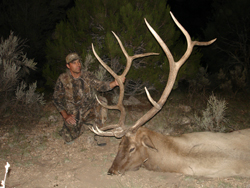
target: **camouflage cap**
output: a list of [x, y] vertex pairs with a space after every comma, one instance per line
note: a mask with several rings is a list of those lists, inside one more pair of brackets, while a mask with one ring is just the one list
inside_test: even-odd
[[80, 58], [77, 53], [71, 53], [67, 55], [66, 58], [66, 62], [67, 64], [73, 61], [80, 59]]

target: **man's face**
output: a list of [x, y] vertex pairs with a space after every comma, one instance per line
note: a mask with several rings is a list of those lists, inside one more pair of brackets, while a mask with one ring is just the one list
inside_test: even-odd
[[79, 74], [81, 71], [81, 65], [80, 60], [77, 60], [73, 61], [65, 65], [69, 68], [69, 69], [72, 74]]

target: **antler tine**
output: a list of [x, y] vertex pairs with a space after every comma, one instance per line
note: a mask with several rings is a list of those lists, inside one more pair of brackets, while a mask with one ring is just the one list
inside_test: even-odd
[[[118, 124], [109, 125], [100, 129], [97, 127], [95, 128], [91, 127], [90, 129], [95, 133], [99, 135], [106, 136], [114, 136], [119, 138], [123, 136], [127, 130], [124, 125], [125, 121], [126, 112], [122, 102], [123, 102], [124, 94], [124, 87], [123, 80], [126, 76], [132, 64], [132, 61], [137, 58], [153, 55], [157, 55], [160, 53], [151, 53], [137, 54], [133, 56], [129, 56], [118, 36], [112, 31], [118, 42], [126, 58], [127, 62], [126, 66], [122, 74], [119, 76], [105, 63], [102, 60], [95, 51], [93, 43], [92, 46], [92, 50], [95, 56], [98, 60], [103, 66], [117, 81], [120, 89], [120, 93], [117, 105], [111, 106], [102, 104], [96, 95], [96, 97], [98, 102], [104, 107], [110, 109], [115, 109], [120, 110], [121, 113]], [[109, 130], [112, 129], [114, 130], [104, 132], [103, 130]]]
[[147, 88], [145, 86], [144, 90], [145, 89], [147, 96], [149, 100], [156, 109], [161, 110], [162, 107], [155, 101], [154, 101], [149, 92]]
[[127, 63], [125, 68], [124, 71], [121, 76], [125, 77], [130, 69], [131, 65], [132, 65], [132, 61], [135, 59], [148, 56], [153, 55], [159, 55], [159, 53], [150, 53], [138, 54], [131, 56], [129, 56], [122, 43], [117, 35], [112, 31], [112, 32], [116, 38], [127, 60]]
[[[119, 99], [117, 105], [112, 105], [114, 106], [109, 105], [105, 105], [102, 103], [100, 101], [96, 95], [96, 97], [98, 102], [104, 107], [108, 109], [115, 109], [120, 111], [121, 113], [120, 118], [118, 124], [114, 124], [109, 126], [110, 127], [105, 127], [101, 129], [100, 129], [96, 126], [95, 128], [91, 127], [90, 129], [96, 134], [104, 136], [111, 136], [122, 137], [123, 133], [121, 132], [124, 132], [120, 129], [117, 131], [115, 131], [118, 127], [122, 127], [120, 128], [125, 129], [124, 124], [126, 113], [124, 108], [122, 104], [123, 99], [124, 87], [120, 76], [119, 76], [105, 63], [102, 60], [98, 55], [95, 50], [93, 43], [92, 45], [92, 50], [95, 56], [102, 65], [117, 81], [119, 85], [120, 91]], [[103, 130], [107, 130], [109, 129], [114, 129], [114, 131], [104, 132]]]
[[[107, 136], [111, 137], [114, 136], [118, 138], [123, 137], [121, 136], [124, 131], [122, 128], [118, 127], [117, 128], [115, 131], [111, 130], [110, 132], [106, 132], [100, 129], [96, 126], [95, 128], [93, 127], [89, 127], [89, 129], [93, 132], [98, 135]], [[109, 128], [109, 129], [114, 128], [112, 127], [116, 125], [111, 125]]]
[[179, 28], [185, 36], [187, 41], [187, 49], [186, 51], [179, 61], [175, 62], [173, 56], [165, 43], [161, 38], [149, 24], [146, 19], [144, 19], [147, 26], [149, 30], [162, 48], [166, 55], [168, 59], [170, 68], [168, 80], [165, 88], [162, 95], [159, 100], [158, 102], [154, 101], [151, 97], [149, 93], [147, 91], [147, 95], [150, 101], [153, 105], [153, 107], [143, 116], [135, 123], [135, 125], [130, 128], [131, 131], [135, 131], [146, 122], [154, 116], [157, 112], [161, 110], [162, 107], [166, 101], [172, 89], [176, 79], [177, 75], [178, 72], [180, 68], [190, 56], [195, 45], [204, 46], [212, 44], [216, 39], [211, 40], [207, 42], [192, 41], [191, 37], [181, 24], [179, 23], [172, 13], [171, 11], [170, 14], [175, 23]]
[[92, 50], [95, 56], [102, 65], [115, 79], [119, 79], [118, 75], [105, 63], [103, 61], [98, 55], [95, 50], [93, 43], [92, 44]]
[[182, 57], [178, 62], [175, 63], [180, 66], [178, 68], [178, 69], [182, 66], [189, 57], [191, 55], [193, 48], [195, 45], [200, 46], [206, 46], [211, 44], [217, 40], [216, 38], [212, 40], [206, 42], [192, 41], [192, 40], [189, 34], [181, 24], [180, 24], [171, 11], [170, 10], [170, 14], [172, 18], [175, 23], [185, 36], [187, 41], [187, 49], [185, 53]]

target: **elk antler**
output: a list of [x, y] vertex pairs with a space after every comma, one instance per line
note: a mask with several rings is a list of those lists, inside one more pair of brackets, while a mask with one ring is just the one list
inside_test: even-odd
[[[119, 98], [118, 101], [117, 105], [111, 106], [105, 105], [101, 103], [97, 97], [96, 97], [98, 102], [104, 107], [110, 109], [115, 109], [120, 111], [121, 113], [118, 123], [118, 124], [109, 125], [100, 129], [96, 126], [95, 128], [93, 127], [89, 128], [98, 135], [105, 136], [114, 136], [119, 138], [123, 136], [126, 132], [126, 129], [124, 124], [125, 120], [126, 113], [125, 109], [123, 105], [124, 91], [124, 86], [123, 81], [127, 74], [132, 64], [132, 60], [139, 58], [152, 55], [159, 55], [159, 53], [151, 53], [137, 54], [133, 56], [129, 56], [118, 36], [112, 31], [118, 42], [126, 58], [127, 62], [126, 66], [123, 73], [119, 76], [105, 63], [102, 60], [97, 54], [94, 49], [94, 45], [92, 43], [92, 49], [95, 56], [105, 69], [117, 80], [120, 90]], [[109, 131], [103, 131], [105, 130], [111, 130]]]
[[168, 80], [165, 88], [158, 102], [154, 101], [147, 90], [146, 91], [149, 99], [153, 105], [153, 107], [133, 125], [130, 129], [130, 131], [135, 131], [146, 122], [154, 116], [157, 112], [161, 110], [162, 107], [166, 101], [172, 89], [176, 79], [177, 75], [178, 72], [180, 68], [190, 56], [194, 46], [196, 45], [201, 46], [206, 46], [212, 44], [216, 39], [206, 42], [192, 41], [190, 36], [186, 30], [183, 27], [177, 20], [172, 13], [173, 12], [170, 12], [171, 16], [175, 23], [179, 28], [185, 36], [187, 41], [187, 49], [185, 53], [181, 58], [179, 61], [175, 62], [172, 54], [167, 46], [160, 37], [155, 31], [149, 24], [145, 18], [145, 22], [147, 26], [150, 31], [162, 48], [168, 58], [170, 69]]
[[[159, 112], [166, 101], [172, 89], [176, 79], [178, 72], [180, 68], [190, 56], [195, 45], [202, 46], [206, 46], [212, 44], [216, 39], [206, 42], [192, 41], [190, 36], [186, 30], [183, 27], [177, 20], [170, 11], [171, 16], [175, 23], [179, 28], [185, 36], [187, 41], [187, 49], [186, 51], [179, 61], [175, 62], [172, 54], [167, 46], [160, 37], [155, 31], [149, 24], [145, 18], [145, 22], [147, 26], [150, 31], [162, 48], [168, 58], [170, 69], [168, 80], [164, 90], [158, 102], [154, 101], [147, 89], [145, 88], [148, 98], [153, 106], [147, 113], [143, 116], [130, 128], [126, 129], [124, 125], [126, 112], [124, 107], [122, 103], [124, 95], [124, 86], [122, 82], [123, 79], [126, 75], [129, 70], [134, 59], [151, 55], [159, 55], [156, 53], [150, 53], [142, 54], [131, 56], [128, 55], [119, 38], [113, 33], [118, 41], [121, 48], [127, 60], [127, 64], [125, 69], [123, 73], [119, 76], [115, 73], [104, 63], [96, 53], [92, 43], [92, 49], [96, 57], [99, 61], [117, 81], [119, 85], [120, 91], [119, 99], [117, 105], [113, 106], [104, 105], [98, 102], [103, 106], [109, 109], [116, 109], [120, 110], [121, 114], [118, 124], [110, 125], [105, 127], [100, 130], [98, 127], [90, 129], [98, 135], [107, 136], [112, 136], [121, 137], [127, 133], [134, 132], [141, 126], [149, 120], [158, 112]], [[112, 129], [113, 130], [104, 132], [103, 130], [107, 130]]]

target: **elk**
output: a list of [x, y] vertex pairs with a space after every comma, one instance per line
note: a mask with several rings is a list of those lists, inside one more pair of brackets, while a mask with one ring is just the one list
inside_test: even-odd
[[149, 30], [162, 48], [168, 59], [170, 68], [169, 77], [165, 88], [158, 102], [153, 99], [146, 88], [145, 88], [148, 99], [152, 103], [152, 107], [147, 113], [137, 120], [133, 126], [127, 129], [124, 124], [126, 112], [122, 103], [124, 95], [124, 86], [122, 81], [129, 70], [134, 59], [151, 55], [157, 55], [157, 53], [151, 53], [129, 56], [118, 36], [113, 32], [126, 58], [127, 63], [123, 73], [118, 75], [112, 71], [110, 67], [105, 64], [97, 54], [92, 43], [92, 49], [94, 54], [98, 60], [117, 81], [119, 85], [120, 91], [119, 99], [117, 104], [112, 106], [101, 104], [97, 97], [97, 99], [100, 104], [109, 109], [115, 109], [120, 111], [120, 117], [118, 123], [106, 126], [101, 129], [94, 127], [89, 128], [96, 134], [102, 136], [113, 136], [118, 138], [122, 138], [118, 148], [118, 152], [108, 172], [109, 175], [123, 175], [126, 171], [133, 170], [138, 170], [141, 166], [152, 171], [181, 173], [187, 175], [211, 177], [241, 176], [250, 177], [250, 129], [241, 130], [229, 133], [198, 132], [185, 134], [178, 136], [163, 135], [142, 126], [149, 120], [159, 112], [166, 101], [173, 87], [178, 72], [180, 68], [190, 56], [194, 46], [206, 46], [212, 44], [216, 39], [206, 42], [193, 41], [188, 33], [170, 11], [171, 16], [175, 23], [185, 36], [187, 41], [187, 50], [179, 61], [175, 62], [173, 57], [169, 49], [160, 37], [149, 24], [145, 18], [145, 22]]

